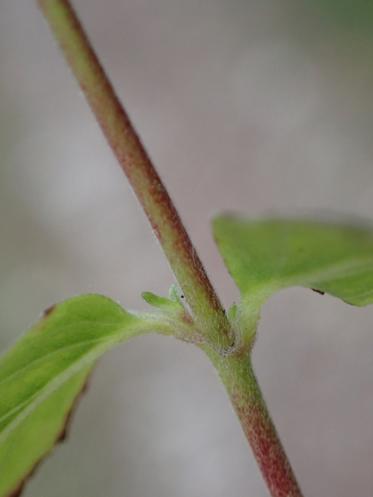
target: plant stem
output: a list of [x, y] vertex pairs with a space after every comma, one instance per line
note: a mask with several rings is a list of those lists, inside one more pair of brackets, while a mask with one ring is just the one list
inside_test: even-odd
[[68, 0], [38, 0], [54, 34], [60, 45], [70, 66], [82, 89], [110, 145], [140, 202], [150, 222], [198, 324], [208, 339], [213, 341], [218, 348], [229, 348], [233, 342], [228, 321], [218, 297], [211, 284], [203, 266], [165, 187], [162, 182], [102, 67], [73, 9]]
[[250, 444], [272, 497], [303, 497], [295, 477], [265, 403], [251, 364], [251, 360], [248, 356], [242, 357], [232, 356], [224, 358], [213, 351], [203, 348], [215, 366], [225, 386], [234, 408], [239, 418], [245, 434]]
[[197, 327], [207, 340], [201, 347], [211, 359], [220, 374], [273, 497], [301, 497], [300, 491], [276, 432], [263, 399], [248, 357], [235, 354], [223, 354], [232, 344], [233, 339], [230, 324], [178, 214], [163, 184], [102, 68], [68, 0], [37, 0], [51, 27], [111, 147], [145, 211], [196, 319]]

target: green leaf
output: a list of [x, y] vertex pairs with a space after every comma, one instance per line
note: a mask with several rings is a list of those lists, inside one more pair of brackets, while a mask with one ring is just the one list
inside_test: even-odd
[[142, 317], [128, 313], [117, 304], [109, 299], [98, 295], [88, 295], [71, 299], [56, 306], [46, 312], [43, 318], [0, 359], [0, 497], [14, 496], [18, 494], [27, 478], [38, 463], [64, 435], [67, 422], [77, 398], [83, 390], [90, 372], [96, 360], [105, 352], [116, 344], [134, 336], [163, 327], [161, 323], [153, 320], [151, 316]]
[[311, 288], [322, 293], [328, 293], [353, 305], [362, 306], [373, 303], [373, 230], [367, 227], [349, 226], [306, 220], [269, 219], [265, 220], [248, 220], [230, 216], [219, 216], [213, 222], [213, 231], [218, 247], [231, 274], [239, 288], [245, 301], [253, 303], [258, 307], [273, 293], [279, 289], [294, 286], [301, 286]]
[[170, 288], [168, 297], [160, 296], [148, 291], [142, 293], [142, 297], [148, 304], [157, 309], [171, 315], [180, 316], [185, 315], [186, 311], [181, 299], [183, 298], [182, 294], [178, 288], [174, 283]]
[[142, 297], [148, 304], [160, 310], [172, 313], [178, 313], [185, 310], [177, 301], [161, 296], [159, 296], [151, 292], [143, 292]]

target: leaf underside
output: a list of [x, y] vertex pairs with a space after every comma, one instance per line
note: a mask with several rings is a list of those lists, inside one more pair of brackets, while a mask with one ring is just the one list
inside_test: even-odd
[[41, 459], [52, 449], [56, 442], [64, 438], [68, 421], [76, 401], [84, 388], [90, 373], [97, 359], [106, 351], [118, 343], [133, 336], [145, 332], [149, 325], [140, 318], [128, 313], [108, 298], [96, 295], [88, 295], [74, 298], [56, 306], [0, 359], [0, 497], [14, 497], [20, 494], [25, 482]]
[[213, 231], [216, 242], [228, 269], [240, 290], [244, 301], [249, 302], [251, 298], [260, 305], [272, 294], [278, 290], [293, 286], [301, 286], [310, 288], [322, 293], [327, 293], [355, 306], [362, 306], [373, 303], [373, 230], [369, 227], [349, 226], [306, 220], [273, 219], [257, 220], [249, 220], [233, 216], [225, 215], [216, 218], [213, 222]]

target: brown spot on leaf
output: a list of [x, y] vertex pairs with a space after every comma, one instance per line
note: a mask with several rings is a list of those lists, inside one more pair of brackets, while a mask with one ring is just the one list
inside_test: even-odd
[[312, 288], [313, 291], [321, 295], [323, 295], [326, 293], [323, 291], [319, 290], [315, 288]]
[[9, 497], [19, 497], [21, 494], [23, 490], [24, 484], [24, 482], [22, 482], [20, 486], [13, 492], [10, 495], [9, 493]]
[[56, 305], [54, 304], [50, 306], [43, 312], [43, 318], [45, 318], [49, 317], [56, 307]]
[[[33, 476], [41, 464], [44, 460], [55, 448], [58, 444], [66, 441], [72, 421], [78, 405], [82, 397], [86, 392], [89, 386], [90, 378], [93, 372], [90, 372], [80, 391], [79, 391], [74, 400], [71, 407], [67, 413], [61, 430], [57, 436], [53, 445], [49, 452], [36, 462], [29, 472], [18, 484], [6, 497], [20, 497], [25, 487], [28, 482]], [[55, 306], [50, 306], [53, 308], [49, 311], [51, 312]]]
[[64, 442], [68, 438], [70, 430], [74, 415], [76, 411], [78, 405], [81, 399], [86, 393], [89, 387], [90, 379], [92, 372], [91, 372], [73, 402], [72, 406], [68, 412], [65, 419], [63, 427], [61, 431], [56, 440], [56, 443], [60, 443]]

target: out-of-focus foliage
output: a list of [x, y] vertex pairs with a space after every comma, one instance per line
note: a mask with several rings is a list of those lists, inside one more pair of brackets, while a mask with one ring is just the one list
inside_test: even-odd
[[366, 33], [373, 34], [373, 3], [368, 0], [303, 0], [309, 8], [315, 11], [322, 19], [335, 26], [343, 29], [354, 30], [358, 31], [362, 30]]

